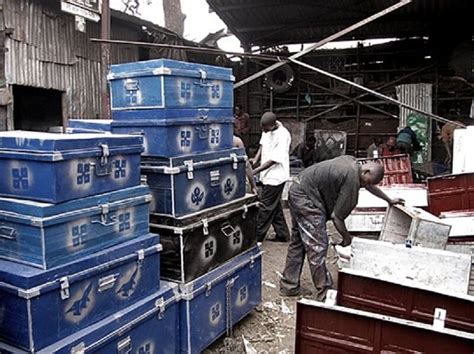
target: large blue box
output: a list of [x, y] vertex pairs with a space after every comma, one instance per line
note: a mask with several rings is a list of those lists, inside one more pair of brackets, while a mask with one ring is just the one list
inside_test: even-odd
[[156, 214], [170, 215], [176, 217], [196, 212], [243, 197], [246, 189], [245, 183], [246, 179], [246, 157], [244, 149], [235, 148], [219, 152], [198, 154], [166, 159], [144, 160], [141, 173], [145, 176], [153, 197], [151, 204], [151, 211]]
[[182, 283], [187, 283], [203, 275], [225, 263], [235, 256], [254, 247], [257, 243], [256, 224], [258, 209], [257, 197], [251, 194], [237, 200], [208, 209], [202, 212], [178, 218], [150, 215], [152, 232], [160, 233], [163, 249], [161, 260], [162, 279], [166, 279]]
[[89, 326], [109, 316], [114, 316], [133, 304], [157, 292], [160, 287], [160, 256], [161, 246], [157, 235], [150, 234], [105, 250], [60, 267], [45, 271], [7, 261], [0, 261], [0, 306], [2, 317], [0, 324], [0, 340], [21, 349], [33, 352], [40, 350]]
[[251, 250], [236, 257], [222, 266], [188, 284], [180, 285], [181, 296], [180, 317], [181, 353], [200, 353], [212, 343], [249, 313], [261, 302], [262, 290], [262, 253], [260, 247], [257, 246]]
[[175, 120], [139, 119], [115, 121], [112, 122], [112, 133], [117, 134], [126, 134], [143, 136], [144, 140], [144, 156], [169, 157], [179, 156], [205, 152], [210, 151], [217, 151], [232, 148], [233, 144], [233, 117], [222, 117], [217, 115], [216, 112], [212, 112], [208, 115], [195, 118], [184, 118], [180, 120]]
[[124, 64], [112, 65], [109, 74], [112, 113], [113, 119], [116, 111], [129, 111], [129, 117], [134, 118], [133, 110], [173, 108], [233, 108], [233, 83], [235, 79], [232, 73], [232, 69], [214, 66], [163, 59], [158, 59]]
[[72, 134], [83, 133], [98, 133], [111, 132], [111, 126], [112, 120], [98, 119], [68, 119], [68, 126], [66, 129], [66, 133]]
[[57, 203], [139, 185], [140, 181], [140, 154], [143, 150], [143, 139], [139, 136], [124, 136], [108, 134], [56, 134], [20, 131], [0, 132], [0, 195], [10, 197]]
[[148, 187], [144, 186], [139, 186], [58, 204], [51, 204], [18, 199], [0, 198], [0, 258], [12, 260], [36, 267], [46, 269], [68, 263], [83, 256], [136, 237], [146, 235], [149, 231], [149, 203], [151, 199]]

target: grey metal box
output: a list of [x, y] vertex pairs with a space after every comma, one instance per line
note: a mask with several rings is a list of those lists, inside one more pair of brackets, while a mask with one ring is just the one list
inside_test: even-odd
[[451, 226], [445, 223], [437, 217], [419, 208], [403, 206], [404, 205], [394, 205], [387, 209], [379, 240], [395, 243], [402, 243], [411, 246], [420, 246], [428, 248], [441, 249], [445, 249], [450, 232]]

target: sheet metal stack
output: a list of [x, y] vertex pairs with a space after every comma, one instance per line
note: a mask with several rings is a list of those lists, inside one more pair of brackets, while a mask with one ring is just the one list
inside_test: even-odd
[[[153, 196], [151, 214], [152, 231], [160, 234], [163, 246], [162, 261], [162, 277], [179, 285], [181, 295], [180, 316], [180, 351], [190, 353], [201, 352], [253, 309], [261, 300], [261, 251], [257, 244], [255, 230], [257, 203], [254, 196], [246, 195], [245, 178], [246, 155], [244, 149], [233, 149], [233, 72], [226, 68], [168, 60], [153, 60], [112, 66], [109, 78], [111, 90], [112, 118], [111, 132], [143, 136], [145, 149], [141, 169]], [[83, 125], [79, 129], [95, 129]]]
[[106, 134], [83, 134], [71, 135], [13, 131], [0, 134], [0, 298], [0, 347], [2, 353], [15, 352], [122, 352], [132, 348], [139, 352], [147, 352], [159, 344], [161, 351], [173, 352], [178, 346], [178, 294], [176, 285], [160, 281], [160, 257], [162, 248], [158, 235], [149, 233], [149, 206], [151, 198], [148, 187], [140, 185], [140, 154], [143, 149], [143, 137]]

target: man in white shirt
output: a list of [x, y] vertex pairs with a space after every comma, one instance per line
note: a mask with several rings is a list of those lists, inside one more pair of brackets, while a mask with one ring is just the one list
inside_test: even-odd
[[263, 187], [260, 198], [261, 204], [257, 218], [257, 238], [260, 243], [262, 241], [272, 224], [276, 234], [275, 241], [286, 242], [289, 238], [289, 232], [281, 204], [281, 196], [285, 183], [290, 178], [289, 159], [289, 151], [291, 140], [291, 136], [289, 132], [276, 118], [274, 112], [265, 112], [261, 119], [261, 128], [263, 132], [260, 141], [260, 147], [255, 157], [251, 162], [254, 166], [259, 160], [261, 165], [253, 170], [254, 175], [259, 174]]

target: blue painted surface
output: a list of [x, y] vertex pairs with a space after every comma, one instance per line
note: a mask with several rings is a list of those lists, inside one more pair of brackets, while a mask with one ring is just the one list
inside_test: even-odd
[[55, 134], [13, 131], [0, 133], [0, 195], [2, 196], [57, 203], [139, 185], [140, 181], [139, 167], [140, 163], [140, 154], [143, 149], [143, 139], [138, 136], [125, 136], [106, 134]]
[[232, 70], [228, 68], [163, 59], [154, 60], [123, 64], [112, 65], [108, 78], [110, 83], [112, 111], [123, 110], [129, 110], [167, 108], [233, 108], [233, 81]]
[[[128, 110], [112, 111], [112, 119], [116, 121], [125, 120], [155, 120], [167, 122], [181, 121], [182, 120], [186, 121], [197, 119], [233, 118], [234, 113], [232, 108], [178, 108], [180, 109], [172, 108], [168, 108], [164, 109], [152, 109], [136, 111], [138, 110]], [[79, 124], [78, 122], [73, 124]]]
[[[206, 209], [245, 196], [245, 182], [246, 176], [245, 171], [246, 157], [244, 149], [230, 149], [220, 152], [199, 154], [167, 159], [156, 159], [154, 165], [142, 164], [142, 174], [146, 176], [153, 198], [151, 205], [152, 213], [180, 216]], [[188, 173], [191, 160], [192, 162], [192, 175]]]
[[[57, 268], [45, 271], [7, 261], [0, 261], [0, 308], [2, 312], [2, 321], [0, 321], [0, 340], [23, 350], [37, 351], [86, 328], [96, 322], [121, 311], [143, 299], [156, 293], [160, 287], [160, 248], [158, 235], [149, 234]], [[66, 285], [66, 278], [68, 284], [67, 291], [60, 289]]]
[[96, 119], [91, 119], [87, 120], [81, 119], [69, 119], [68, 124], [67, 133], [75, 133], [73, 134], [82, 133], [94, 133], [111, 132], [111, 126], [112, 120]]
[[233, 117], [217, 117], [212, 115], [204, 117], [176, 120], [140, 119], [112, 121], [112, 132], [118, 134], [129, 134], [143, 136], [144, 140], [144, 156], [171, 157], [211, 151], [218, 151], [231, 148], [233, 145]]
[[49, 204], [16, 199], [0, 198], [0, 258], [17, 261], [40, 268], [46, 269], [61, 265], [110, 246], [147, 234], [149, 230], [149, 204], [151, 197], [147, 186], [140, 186], [59, 204]]
[[[262, 269], [261, 248], [257, 246], [251, 250], [236, 257], [222, 266], [188, 284], [180, 285], [182, 296], [180, 308], [181, 353], [200, 353], [223, 334], [226, 332], [228, 322], [234, 325], [249, 313], [261, 302], [262, 294]], [[227, 317], [230, 312], [233, 318]], [[230, 298], [230, 303], [226, 300]]]

